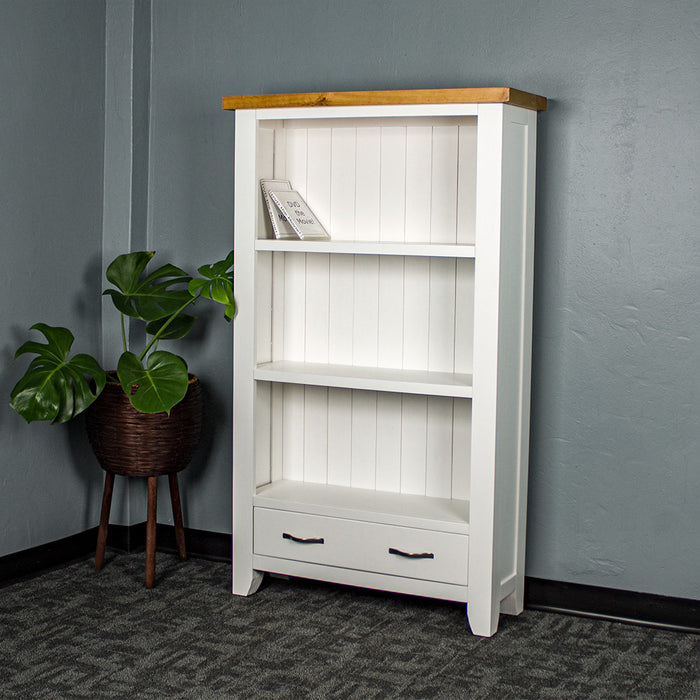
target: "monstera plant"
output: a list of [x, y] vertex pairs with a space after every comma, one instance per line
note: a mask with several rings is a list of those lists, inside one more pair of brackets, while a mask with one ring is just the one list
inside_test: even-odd
[[[106, 277], [113, 286], [105, 291], [120, 312], [123, 348], [116, 370], [117, 379], [133, 407], [142, 414], [167, 413], [184, 398], [188, 388], [188, 368], [183, 358], [160, 348], [161, 341], [178, 339], [187, 335], [195, 323], [195, 317], [185, 312], [202, 298], [223, 304], [226, 321], [232, 321], [235, 311], [232, 283], [233, 252], [219, 262], [197, 268], [200, 276], [192, 276], [174, 265], [166, 264], [149, 273], [146, 269], [155, 252], [141, 251], [118, 256], [108, 267]], [[69, 355], [74, 341], [74, 335], [66, 328], [38, 323], [30, 327], [44, 335], [46, 343], [27, 341], [18, 348], [14, 358], [29, 352], [36, 355], [11, 393], [11, 407], [29, 422], [39, 420], [63, 423], [87, 409], [101, 393], [108, 379], [107, 373], [94, 358], [86, 354]], [[146, 336], [145, 346], [138, 354], [127, 346], [126, 319], [134, 319], [144, 324]]]

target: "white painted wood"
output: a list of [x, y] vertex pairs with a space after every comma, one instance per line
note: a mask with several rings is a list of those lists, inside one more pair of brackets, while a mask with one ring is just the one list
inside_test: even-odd
[[356, 174], [355, 187], [355, 227], [354, 240], [361, 241], [380, 241], [380, 222], [381, 142], [381, 129], [377, 126], [369, 126], [357, 130], [355, 165]]
[[328, 391], [328, 462], [327, 483], [336, 486], [350, 486], [352, 473], [352, 432], [351, 428], [352, 410], [352, 394], [350, 390], [330, 387]]
[[334, 583], [439, 599], [465, 603], [468, 598], [468, 587], [441, 582], [395, 576], [359, 570], [330, 566], [254, 554], [253, 563], [260, 570], [282, 575], [327, 581]]
[[353, 240], [355, 236], [356, 166], [357, 130], [352, 127], [337, 127], [332, 129], [331, 144], [330, 206], [331, 210], [328, 230], [333, 232], [333, 237], [342, 240]]
[[425, 495], [426, 491], [426, 462], [427, 440], [427, 396], [421, 395], [408, 394], [403, 396], [402, 407], [401, 481], [401, 493]]
[[456, 232], [457, 228], [458, 155], [459, 157], [458, 138], [459, 132], [457, 126], [434, 126], [432, 136], [433, 149], [431, 168], [431, 205], [430, 242], [448, 244], [457, 242]]
[[[467, 586], [467, 562], [468, 538], [463, 535], [338, 518], [324, 517], [288, 511], [256, 507], [254, 518], [254, 550], [256, 554], [353, 569]], [[430, 554], [421, 558], [403, 556], [395, 551], [411, 554]], [[292, 538], [307, 540], [300, 542]]]
[[377, 345], [379, 309], [378, 305], [379, 283], [379, 261], [377, 256], [362, 256], [355, 259], [353, 283], [354, 287], [353, 300], [353, 336], [352, 361], [354, 365], [372, 367], [377, 365]]
[[[468, 602], [469, 623], [474, 634], [493, 635], [501, 612], [520, 613], [523, 596], [529, 410], [536, 112], [500, 104], [456, 104], [242, 110], [237, 115], [235, 228], [237, 315], [234, 339], [234, 592], [247, 595], [258, 586], [261, 570]], [[286, 178], [304, 196], [329, 231], [329, 241], [271, 240], [258, 183], [260, 177]], [[396, 560], [379, 550], [388, 546], [385, 534], [404, 532], [422, 537], [412, 542], [446, 542], [439, 559], [450, 562], [447, 570], [428, 560]], [[277, 538], [269, 524], [326, 528], [331, 554], [306, 554], [306, 546]], [[253, 525], [253, 504], [261, 519], [259, 528]]]
[[400, 242], [352, 241], [339, 239], [330, 241], [316, 240], [257, 240], [254, 247], [259, 251], [281, 251], [311, 253], [331, 253], [335, 254], [413, 256], [459, 258], [473, 258], [476, 253], [473, 245], [412, 244]]
[[477, 165], [476, 255], [474, 293], [474, 319], [475, 337], [473, 367], [474, 381], [472, 408], [472, 443], [470, 496], [472, 521], [479, 534], [470, 545], [470, 603], [468, 607], [468, 617], [473, 633], [489, 637], [496, 631], [499, 613], [494, 566], [494, 545], [496, 438], [498, 355], [500, 245], [503, 162], [503, 110], [501, 105], [479, 105]]
[[304, 390], [304, 417], [303, 421], [304, 439], [303, 470], [303, 478], [304, 482], [321, 483], [327, 483], [328, 443], [328, 389], [324, 387], [317, 387], [307, 386]]
[[370, 489], [375, 489], [376, 460], [377, 418], [377, 398], [376, 393], [367, 391], [354, 391], [352, 397], [351, 424], [351, 454], [352, 458], [350, 483], [353, 488]]
[[471, 451], [472, 433], [471, 416], [472, 402], [468, 400], [454, 400], [453, 405], [452, 446], [452, 477], [451, 498], [470, 500], [471, 458]]
[[352, 365], [342, 365], [288, 361], [281, 361], [258, 365], [253, 373], [256, 380], [318, 386], [327, 386], [374, 391], [390, 391], [411, 394], [446, 396], [468, 398], [472, 396], [471, 375], [442, 372], [430, 372], [422, 370], [402, 370], [389, 368], [363, 367]]
[[380, 241], [405, 241], [406, 199], [406, 128], [398, 126], [381, 127], [380, 156]]
[[430, 300], [430, 259], [417, 257], [406, 258], [404, 265], [403, 316], [403, 369], [416, 370], [428, 368], [428, 347]]
[[306, 305], [305, 322], [299, 325], [304, 332], [304, 356], [307, 362], [329, 363], [329, 310], [330, 288], [330, 263], [328, 255], [311, 255], [306, 257], [305, 282], [305, 301]]
[[349, 488], [330, 485], [311, 484], [298, 481], [282, 480], [258, 488], [254, 501], [256, 506], [338, 518], [343, 518], [408, 527], [469, 535], [469, 502], [465, 500], [446, 499], [386, 492], [371, 489]]
[[375, 478], [375, 486], [378, 491], [401, 492], [402, 437], [402, 414], [401, 410], [402, 400], [402, 395], [395, 393], [381, 392], [377, 394], [376, 443], [376, 460], [377, 468]]
[[284, 385], [283, 396], [282, 433], [283, 456], [282, 467], [282, 478], [287, 479], [304, 480], [304, 449], [305, 403], [305, 386], [293, 385]]
[[450, 498], [452, 494], [452, 441], [453, 419], [453, 400], [447, 398], [431, 396], [427, 400], [426, 453], [426, 466], [425, 495], [443, 498]]
[[477, 125], [475, 120], [464, 123], [458, 127], [458, 164], [457, 187], [457, 223], [456, 240], [458, 244], [473, 244], [475, 239], [476, 203]]
[[245, 595], [255, 588], [256, 578], [253, 567], [252, 556], [253, 523], [252, 500], [255, 488], [255, 388], [252, 374], [255, 363], [255, 264], [253, 247], [257, 209], [256, 134], [256, 123], [253, 113], [244, 113], [236, 117], [236, 150], [235, 173], [236, 201], [234, 246], [236, 251], [234, 266], [237, 300], [240, 305], [234, 327], [234, 394], [236, 398], [234, 409], [234, 434], [241, 437], [233, 441], [233, 485], [232, 590], [234, 594]]
[[[405, 131], [405, 196], [405, 231], [404, 240], [408, 243], [418, 243], [430, 241], [432, 180], [425, 175], [431, 170], [433, 150], [431, 125], [408, 127]], [[400, 178], [398, 184], [403, 184]]]

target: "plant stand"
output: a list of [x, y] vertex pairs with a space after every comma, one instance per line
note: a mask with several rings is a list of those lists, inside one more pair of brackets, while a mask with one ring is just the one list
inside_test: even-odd
[[181, 561], [186, 560], [185, 541], [177, 474], [187, 466], [199, 441], [202, 419], [202, 395], [200, 382], [196, 376], [191, 375], [185, 399], [172, 408], [170, 415], [140, 413], [133, 408], [117, 381], [108, 381], [103, 391], [86, 413], [86, 427], [90, 444], [101, 466], [106, 473], [94, 568], [99, 571], [103, 566], [112, 496], [115, 475], [148, 478], [148, 502], [146, 552], [146, 588], [153, 588], [155, 580], [157, 477], [168, 474], [178, 554]]
[[[146, 588], [153, 588], [155, 584], [156, 526], [157, 502], [157, 476], [148, 476], [148, 494], [146, 544], [146, 563], [145, 584]], [[115, 473], [106, 471], [105, 481], [95, 557], [95, 571], [103, 568]], [[176, 471], [168, 474], [177, 548], [180, 561], [187, 561], [182, 514], [177, 476]], [[128, 476], [141, 476], [139, 473]]]

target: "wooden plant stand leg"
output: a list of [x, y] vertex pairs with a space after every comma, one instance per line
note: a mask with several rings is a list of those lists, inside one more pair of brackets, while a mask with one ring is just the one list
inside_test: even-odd
[[105, 478], [101, 514], [95, 557], [95, 570], [102, 570], [104, 563], [107, 535], [114, 481], [115, 475], [110, 472], [105, 472]]
[[148, 476], [148, 495], [146, 541], [146, 567], [145, 584], [148, 589], [153, 588], [155, 584], [156, 536], [157, 493], [157, 476]]
[[178, 486], [177, 473], [173, 472], [168, 475], [169, 479], [170, 491], [174, 524], [177, 548], [180, 561], [186, 561], [187, 557], [186, 552], [184, 531], [179, 490]]

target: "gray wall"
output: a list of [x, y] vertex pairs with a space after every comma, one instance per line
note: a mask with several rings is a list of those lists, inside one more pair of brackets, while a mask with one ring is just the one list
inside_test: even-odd
[[[548, 96], [550, 109], [539, 117], [536, 270], [531, 464], [527, 574], [531, 576], [700, 599], [699, 421], [700, 249], [695, 235], [700, 213], [697, 185], [700, 145], [694, 122], [700, 108], [700, 8], [696, 2], [515, 0], [296, 0], [152, 0], [148, 152], [148, 167], [147, 245], [178, 264], [199, 264], [223, 254], [232, 243], [233, 115], [220, 110], [222, 95], [299, 91], [509, 85]], [[209, 399], [205, 447], [183, 478], [184, 519], [189, 527], [230, 532], [231, 358], [230, 328], [206, 314], [203, 344], [186, 343], [182, 349], [202, 379]], [[23, 427], [4, 412], [0, 416], [2, 461], [32, 465], [45, 450], [75, 478], [62, 492], [68, 509], [86, 489], [69, 448], [60, 453], [52, 428]], [[3, 388], [10, 385], [5, 360], [40, 298], [16, 273], [29, 253], [30, 216], [11, 215], [11, 324], [3, 324]], [[67, 215], [63, 192], [53, 199], [54, 178], [31, 184], [30, 208], [45, 214], [55, 202], [62, 239], [76, 235], [75, 219], [100, 221], [90, 196], [81, 198], [79, 214]], [[37, 509], [42, 473], [19, 479], [27, 467], [2, 468], [3, 499]], [[98, 5], [66, 29], [64, 62], [70, 60], [71, 33], [83, 36], [77, 53], [95, 58], [101, 27], [90, 34], [83, 26], [101, 12]], [[71, 284], [68, 264], [50, 265], [50, 247], [59, 238], [43, 230], [39, 270], [63, 288]], [[46, 146], [62, 152], [72, 131], [45, 116], [51, 135]], [[45, 531], [10, 538], [5, 552], [51, 539]], [[98, 102], [103, 90], [92, 73], [83, 81]], [[43, 8], [86, 9], [75, 2], [31, 3]], [[5, 210], [27, 196], [25, 188], [14, 185]], [[43, 10], [25, 39], [51, 24]], [[86, 225], [80, 247], [99, 250]], [[93, 155], [87, 141], [78, 149], [87, 166]], [[0, 126], [25, 133], [2, 113]], [[1, 64], [3, 87], [11, 78], [11, 65]], [[76, 307], [67, 312], [73, 324], [82, 317]]]
[[[155, 247], [173, 248], [184, 259], [227, 246], [231, 242], [233, 116], [220, 110], [221, 95], [326, 90], [509, 85], [548, 96], [550, 108], [540, 116], [538, 179], [532, 437], [527, 573], [531, 576], [700, 599], [699, 427], [700, 307], [700, 246], [697, 237], [700, 140], [693, 124], [700, 107], [700, 7], [697, 2], [516, 0], [299, 0], [295, 2], [207, 0], [154, 0], [152, 17], [151, 180], [149, 223]], [[190, 523], [205, 529], [228, 529], [229, 434], [221, 429], [195, 484], [186, 486]], [[228, 418], [230, 347], [225, 329], [217, 327], [196, 362]]]
[[88, 451], [80, 423], [65, 427], [26, 423], [7, 406], [11, 389], [28, 360], [11, 361], [15, 350], [29, 336], [27, 328], [37, 321], [70, 327], [76, 336], [76, 349], [96, 354], [99, 349], [99, 306], [93, 303], [100, 295], [103, 135], [104, 113], [104, 3], [87, 0], [52, 0], [20, 2], [0, 0], [0, 201], [2, 320], [0, 327], [0, 394], [3, 398], [0, 414], [0, 555], [58, 539], [94, 526], [98, 517], [101, 478]]

